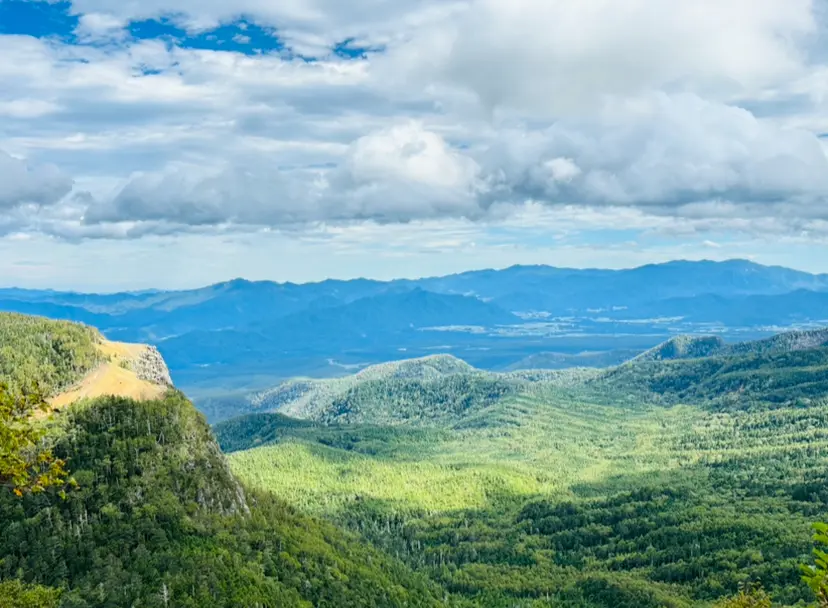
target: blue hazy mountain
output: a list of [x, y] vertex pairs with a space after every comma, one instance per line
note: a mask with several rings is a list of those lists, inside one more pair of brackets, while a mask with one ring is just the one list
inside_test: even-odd
[[245, 361], [253, 364], [281, 359], [286, 351], [306, 355], [327, 351], [333, 356], [349, 350], [387, 348], [395, 346], [399, 348], [418, 340], [423, 331], [431, 328], [464, 325], [488, 327], [521, 323], [519, 318], [495, 305], [472, 297], [434, 293], [416, 288], [410, 291], [384, 293], [336, 306], [309, 309], [287, 315], [273, 322], [251, 319], [244, 328], [233, 328], [225, 330], [192, 332], [163, 341], [159, 346], [167, 359], [177, 365], [238, 364]]
[[[726, 296], [715, 294], [704, 294], [692, 297], [672, 298], [646, 303], [633, 309], [637, 316], [656, 316], [679, 317], [687, 321], [698, 323], [715, 323], [728, 326], [774, 325], [786, 325], [810, 321], [825, 321], [828, 325], [828, 292], [813, 291], [801, 289], [787, 293], [768, 295], [736, 295]], [[614, 311], [609, 316], [617, 317], [630, 316], [628, 311]]]
[[677, 334], [708, 333], [711, 325], [719, 325], [724, 338], [732, 341], [762, 337], [781, 328], [813, 325], [828, 318], [828, 276], [735, 260], [724, 262], [671, 262], [624, 270], [576, 269], [518, 265], [502, 270], [483, 270], [415, 280], [332, 280], [303, 284], [237, 279], [191, 290], [91, 294], [14, 288], [0, 289], [0, 309], [81, 322], [100, 328], [110, 339], [155, 343], [167, 359], [177, 382], [189, 390], [196, 384], [209, 387], [235, 376], [265, 376], [267, 385], [276, 377], [343, 374], [365, 365], [411, 356], [448, 352], [489, 370], [521, 367], [523, 361], [584, 361], [584, 354], [600, 352], [602, 360], [616, 360], [632, 351], [642, 352]]

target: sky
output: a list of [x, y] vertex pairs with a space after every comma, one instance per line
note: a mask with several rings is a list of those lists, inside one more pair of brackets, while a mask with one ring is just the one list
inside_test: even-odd
[[619, 268], [675, 259], [747, 259], [819, 272], [828, 270], [828, 1], [819, 0], [280, 0], [0, 0], [0, 285], [101, 291], [189, 287], [235, 278], [307, 281], [328, 278], [421, 276], [516, 264]]

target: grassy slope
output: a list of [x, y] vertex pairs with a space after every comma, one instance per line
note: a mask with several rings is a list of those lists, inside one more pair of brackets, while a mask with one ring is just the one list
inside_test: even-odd
[[132, 368], [133, 362], [141, 357], [150, 348], [144, 345], [113, 342], [103, 339], [95, 343], [103, 362], [79, 381], [49, 399], [52, 409], [59, 409], [80, 400], [112, 395], [116, 395], [141, 400], [160, 398], [168, 388], [167, 384], [153, 382], [140, 378]]
[[[735, 589], [740, 580], [761, 579], [780, 603], [791, 604], [808, 596], [798, 579], [797, 564], [808, 559], [811, 521], [823, 517], [828, 505], [828, 409], [818, 379], [828, 377], [828, 361], [820, 349], [790, 353], [640, 364], [623, 368], [581, 388], [540, 387], [531, 394], [512, 395], [453, 420], [442, 430], [341, 425], [328, 427], [252, 417], [238, 427], [219, 427], [220, 441], [233, 448], [261, 446], [229, 455], [232, 468], [253, 487], [273, 491], [300, 508], [348, 525], [457, 593], [486, 606], [633, 606], [702, 605]], [[649, 390], [663, 390], [669, 399], [654, 399]]]

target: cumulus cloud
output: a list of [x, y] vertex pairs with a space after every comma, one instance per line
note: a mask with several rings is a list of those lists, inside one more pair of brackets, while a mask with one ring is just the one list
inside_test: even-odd
[[110, 14], [100, 13], [87, 13], [79, 15], [79, 22], [75, 32], [78, 37], [85, 42], [92, 42], [107, 41], [124, 38], [127, 35], [124, 29], [127, 23], [123, 20]]
[[39, 205], [53, 205], [70, 192], [73, 184], [72, 179], [64, 174], [56, 167], [49, 165], [33, 165], [25, 160], [16, 158], [0, 150], [0, 210], [12, 209], [29, 203]]
[[328, 170], [279, 170], [262, 162], [246, 167], [228, 166], [208, 170], [192, 165], [176, 165], [164, 171], [134, 176], [111, 200], [90, 205], [84, 219], [87, 224], [127, 221], [164, 221], [196, 226], [229, 223], [278, 226], [318, 222], [372, 219], [385, 222], [404, 221], [427, 217], [454, 217], [480, 213], [472, 192], [477, 169], [473, 160], [451, 149], [441, 137], [424, 129], [418, 123], [406, 123], [361, 137], [353, 143], [339, 166]]
[[262, 25], [278, 28], [280, 37], [295, 51], [312, 55], [326, 54], [334, 44], [350, 39], [368, 45], [384, 44], [400, 35], [401, 28], [439, 20], [465, 4], [466, 0], [400, 0], [394, 3], [383, 0], [355, 0], [351, 2], [336, 0], [283, 0], [279, 2], [268, 0], [237, 0], [231, 3], [220, 0], [72, 0], [73, 11], [82, 14], [93, 14], [111, 20], [124, 21], [150, 19], [164, 17], [173, 19], [192, 31], [206, 30], [236, 19], [242, 15]]
[[[819, 231], [828, 184], [827, 152], [814, 132], [828, 99], [812, 42], [821, 25], [811, 0], [540, 0], [433, 2], [295, 0], [279, 3], [245, 0], [230, 5], [216, 0], [73, 0], [80, 38], [111, 44], [71, 45], [19, 36], [0, 36], [0, 116], [8, 116], [0, 146], [32, 161], [0, 158], [0, 177], [16, 172], [17, 178], [0, 183], [0, 208], [17, 208], [5, 230], [36, 230], [67, 238], [138, 238], [147, 234], [313, 226], [320, 223], [399, 222], [452, 218], [503, 223], [530, 201], [556, 211], [556, 223], [583, 210], [633, 209], [628, 221], [645, 214], [652, 229], [677, 231], [675, 217], [691, 232], [727, 224], [737, 230], [764, 232], [774, 223], [767, 219], [784, 212], [781, 231]], [[196, 30], [235, 19], [241, 13], [254, 22], [275, 27], [298, 44], [321, 49], [345, 38], [384, 45], [388, 51], [355, 62], [327, 55], [312, 63], [274, 54], [251, 56], [218, 50], [186, 49], [157, 40], [118, 40], [129, 20], [174, 14]], [[69, 173], [91, 193], [65, 197], [72, 185]]]
[[609, 105], [590, 121], [560, 121], [545, 129], [528, 132], [502, 131], [482, 160], [494, 187], [489, 195], [498, 198], [527, 198], [554, 203], [570, 203], [670, 207], [717, 199], [740, 203], [795, 201], [803, 205], [814, 204], [828, 193], [828, 159], [817, 137], [808, 131], [781, 128], [758, 120], [746, 110], [700, 99], [692, 95], [669, 96], [660, 94]]
[[805, 41], [817, 28], [812, 0], [582, 0], [574, 3], [568, 0], [475, 0], [469, 8], [441, 26], [418, 31], [407, 43], [393, 49], [387, 63], [389, 78], [411, 80], [418, 85], [438, 81], [447, 86], [468, 88], [489, 108], [509, 108], [544, 116], [583, 111], [609, 96], [626, 96], [659, 89], [695, 91], [721, 98], [755, 93], [803, 71]]
[[495, 139], [473, 150], [454, 149], [442, 136], [418, 123], [402, 123], [356, 139], [334, 168], [278, 170], [261, 158], [255, 164], [209, 169], [191, 165], [175, 165], [164, 171], [134, 176], [112, 199], [90, 207], [85, 218], [86, 224], [129, 221], [163, 221], [193, 226], [235, 224], [276, 226], [371, 219], [384, 222], [403, 222], [427, 218], [486, 219], [494, 205], [501, 215], [505, 205], [519, 207], [532, 200], [546, 206], [627, 206], [658, 215], [678, 215], [699, 220], [704, 217], [751, 218], [778, 211], [784, 204], [790, 217], [828, 217], [822, 203], [828, 193], [828, 158], [817, 137], [805, 131], [784, 129], [759, 121], [747, 111], [687, 95], [669, 96], [660, 94], [606, 107], [600, 116], [588, 122], [563, 120], [543, 130], [501, 130]]

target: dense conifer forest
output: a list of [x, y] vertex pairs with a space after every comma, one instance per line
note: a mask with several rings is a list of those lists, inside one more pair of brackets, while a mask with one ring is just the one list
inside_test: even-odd
[[13, 389], [29, 388], [34, 384], [47, 394], [64, 387], [77, 379], [92, 368], [101, 358], [94, 345], [100, 338], [99, 332], [87, 326], [35, 317], [0, 312], [0, 379]]
[[[212, 431], [183, 393], [171, 388], [163, 398], [139, 401], [115, 396], [81, 401], [48, 417], [32, 417], [44, 394], [75, 382], [99, 362], [94, 329], [11, 316], [1, 319], [10, 348], [1, 350], [3, 425], [14, 432], [0, 435], [0, 607], [64, 608], [134, 606], [320, 607], [589, 608], [826, 606], [826, 555], [813, 547], [828, 547], [828, 528], [817, 523], [828, 518], [828, 403], [820, 389], [828, 364], [823, 347], [798, 350], [758, 349], [699, 358], [638, 361], [606, 372], [486, 374], [447, 359], [402, 363], [307, 392], [294, 391], [279, 403], [307, 416], [302, 420], [279, 413], [254, 414], [220, 424]], [[3, 466], [23, 456], [27, 473], [17, 478]], [[24, 446], [9, 440], [23, 431], [33, 440]]]
[[[314, 403], [302, 403], [314, 420], [298, 421], [276, 414], [256, 414], [218, 425], [215, 429], [235, 471], [253, 487], [271, 491], [305, 511], [319, 514], [357, 533], [441, 584], [446, 590], [481, 606], [709, 606], [730, 597], [788, 607], [814, 601], [813, 593], [801, 580], [800, 564], [811, 562], [812, 523], [826, 517], [828, 470], [828, 401], [824, 398], [828, 366], [825, 347], [789, 350], [793, 337], [731, 350], [720, 356], [698, 357], [694, 349], [680, 348], [682, 358], [648, 357], [607, 372], [547, 376], [542, 374], [513, 376], [462, 372], [465, 387], [457, 376], [421, 380], [373, 379], [353, 385], [318, 411]], [[403, 404], [411, 423], [382, 426], [391, 403]], [[342, 411], [358, 411], [370, 424], [351, 423]], [[476, 396], [465, 409], [453, 406], [464, 395]], [[433, 403], [447, 404], [436, 421]], [[499, 381], [510, 390], [491, 393]]]

